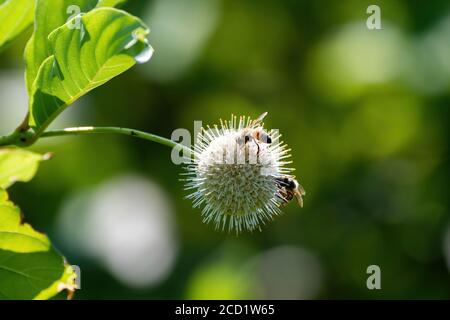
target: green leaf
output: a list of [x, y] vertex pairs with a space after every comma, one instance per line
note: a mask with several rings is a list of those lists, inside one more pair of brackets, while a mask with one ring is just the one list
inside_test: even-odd
[[141, 20], [123, 11], [112, 8], [97, 8], [81, 16], [81, 28], [73, 28], [73, 19], [51, 33], [48, 38], [49, 46], [51, 55], [45, 59], [40, 67], [35, 81], [33, 85], [30, 103], [30, 115], [29, 124], [38, 134], [44, 130], [58, 114], [77, 99], [91, 90], [101, 85], [132, 67], [137, 62], [146, 62], [151, 56], [152, 50], [147, 41], [146, 36], [150, 32]]
[[50, 33], [70, 20], [77, 12], [84, 13], [88, 12], [96, 7], [101, 7], [117, 5], [124, 1], [118, 0], [36, 0], [35, 27], [34, 32], [25, 49], [26, 75], [26, 83], [29, 96], [31, 97], [33, 84], [39, 69], [44, 60], [50, 56], [50, 45], [47, 39]]
[[11, 148], [0, 149], [0, 188], [7, 188], [17, 181], [26, 182], [32, 179], [36, 172], [40, 162], [49, 158], [49, 155], [42, 155], [21, 149]]
[[71, 6], [78, 6], [81, 12], [86, 12], [94, 8], [99, 1], [95, 0], [36, 0], [35, 26], [34, 33], [28, 42], [24, 53], [26, 65], [26, 82], [29, 95], [31, 96], [31, 91], [32, 85], [35, 79], [40, 66], [45, 59], [49, 56], [49, 46], [47, 40], [48, 35], [54, 30], [67, 22], [73, 13]]
[[0, 299], [47, 299], [55, 295], [63, 289], [67, 289], [71, 291], [75, 290], [75, 281], [76, 275], [70, 266], [68, 266], [63, 257], [58, 254], [51, 245], [47, 236], [34, 230], [31, 226], [22, 222], [19, 208], [9, 201], [7, 199], [5, 191], [0, 189]]
[[25, 253], [45, 251], [48, 251], [50, 247], [50, 242], [46, 236], [33, 230], [29, 224], [21, 224], [21, 219], [19, 210], [14, 204], [6, 199], [3, 199], [0, 203], [0, 249], [5, 250], [10, 250], [16, 252]]
[[98, 7], [115, 7], [119, 6], [125, 2], [127, 1], [125, 0], [100, 0], [97, 6]]
[[12, 41], [30, 26], [33, 22], [34, 4], [34, 0], [7, 0], [5, 1], [0, 1], [0, 51], [5, 48]]
[[41, 291], [38, 295], [33, 298], [36, 300], [45, 300], [49, 299], [54, 296], [62, 290], [67, 289], [69, 293], [68, 298], [71, 298], [73, 293], [76, 288], [76, 274], [71, 265], [64, 263], [64, 271], [61, 277], [57, 280], [48, 288]]
[[8, 196], [6, 191], [4, 189], [0, 188], [0, 203], [1, 203], [7, 200]]

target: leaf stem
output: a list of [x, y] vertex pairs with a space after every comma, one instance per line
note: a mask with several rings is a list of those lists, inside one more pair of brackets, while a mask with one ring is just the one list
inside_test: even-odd
[[189, 148], [169, 139], [153, 134], [138, 130], [128, 128], [116, 127], [99, 127], [88, 126], [84, 127], [77, 127], [54, 130], [50, 130], [43, 133], [40, 137], [44, 138], [45, 137], [66, 136], [71, 135], [100, 134], [119, 134], [126, 135], [150, 141], [158, 143], [172, 148], [177, 147], [182, 147], [190, 150]]
[[30, 129], [29, 122], [29, 113], [28, 111], [24, 119], [21, 124], [17, 127], [15, 131], [18, 132], [25, 132]]
[[[134, 137], [154, 142], [173, 148], [177, 147], [190, 155], [191, 149], [181, 144], [166, 138], [153, 134], [138, 130], [128, 128], [116, 127], [101, 127], [86, 126], [82, 127], [76, 127], [46, 131], [39, 136], [39, 138], [49, 137], [77, 135], [98, 134], [120, 134]], [[20, 141], [17, 141], [20, 134], [14, 133], [8, 136], [0, 137], [0, 146], [5, 145], [21, 145]]]
[[19, 133], [17, 132], [13, 132], [12, 134], [5, 136], [0, 136], [0, 146], [19, 145]]

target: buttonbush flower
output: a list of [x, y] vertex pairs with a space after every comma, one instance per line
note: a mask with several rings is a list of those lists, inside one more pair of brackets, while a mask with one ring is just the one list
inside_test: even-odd
[[[291, 173], [294, 169], [287, 167], [290, 163], [290, 150], [284, 142], [280, 141], [281, 136], [276, 130], [266, 131], [261, 121], [265, 114], [255, 121], [249, 118], [232, 116], [230, 121], [220, 121], [220, 126], [202, 128], [193, 149], [194, 156], [192, 161], [186, 165], [186, 189], [193, 192], [186, 197], [193, 201], [193, 207], [202, 207], [203, 223], [213, 223], [217, 229], [233, 231], [238, 234], [244, 231], [261, 230], [261, 226], [281, 213], [280, 207], [293, 198], [286, 197], [286, 186], [282, 181], [288, 179], [296, 182]], [[304, 193], [302, 188], [300, 198]]]

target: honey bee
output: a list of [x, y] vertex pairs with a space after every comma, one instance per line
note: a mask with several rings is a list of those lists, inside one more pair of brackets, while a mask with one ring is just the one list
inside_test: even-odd
[[281, 176], [276, 178], [275, 179], [277, 183], [280, 196], [285, 203], [284, 204], [288, 203], [295, 197], [300, 207], [303, 207], [303, 201], [302, 197], [306, 194], [304, 189], [297, 181], [294, 177], [285, 176]]
[[238, 139], [238, 143], [245, 146], [248, 142], [253, 141], [257, 146], [258, 150], [257, 154], [259, 157], [260, 148], [259, 143], [265, 143], [269, 144], [272, 143], [272, 139], [269, 135], [263, 128], [260, 124], [265, 117], [269, 112], [265, 112], [254, 120], [250, 121], [247, 127], [243, 129], [243, 133]]

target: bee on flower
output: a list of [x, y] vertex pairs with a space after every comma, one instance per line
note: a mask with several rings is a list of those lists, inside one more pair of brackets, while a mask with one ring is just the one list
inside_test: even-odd
[[280, 140], [281, 135], [275, 130], [266, 131], [262, 122], [267, 112], [253, 120], [248, 117], [240, 117], [232, 116], [229, 121], [220, 121], [220, 126], [216, 125], [201, 130], [193, 149], [194, 158], [191, 163], [186, 165], [186, 189], [193, 192], [186, 197], [193, 201], [193, 208], [202, 207], [203, 222], [214, 224], [217, 229], [233, 231], [238, 234], [244, 231], [261, 230], [261, 226], [281, 213], [280, 208], [295, 198], [301, 207], [305, 191], [292, 174], [294, 169], [289, 167], [290, 150], [284, 142]]

